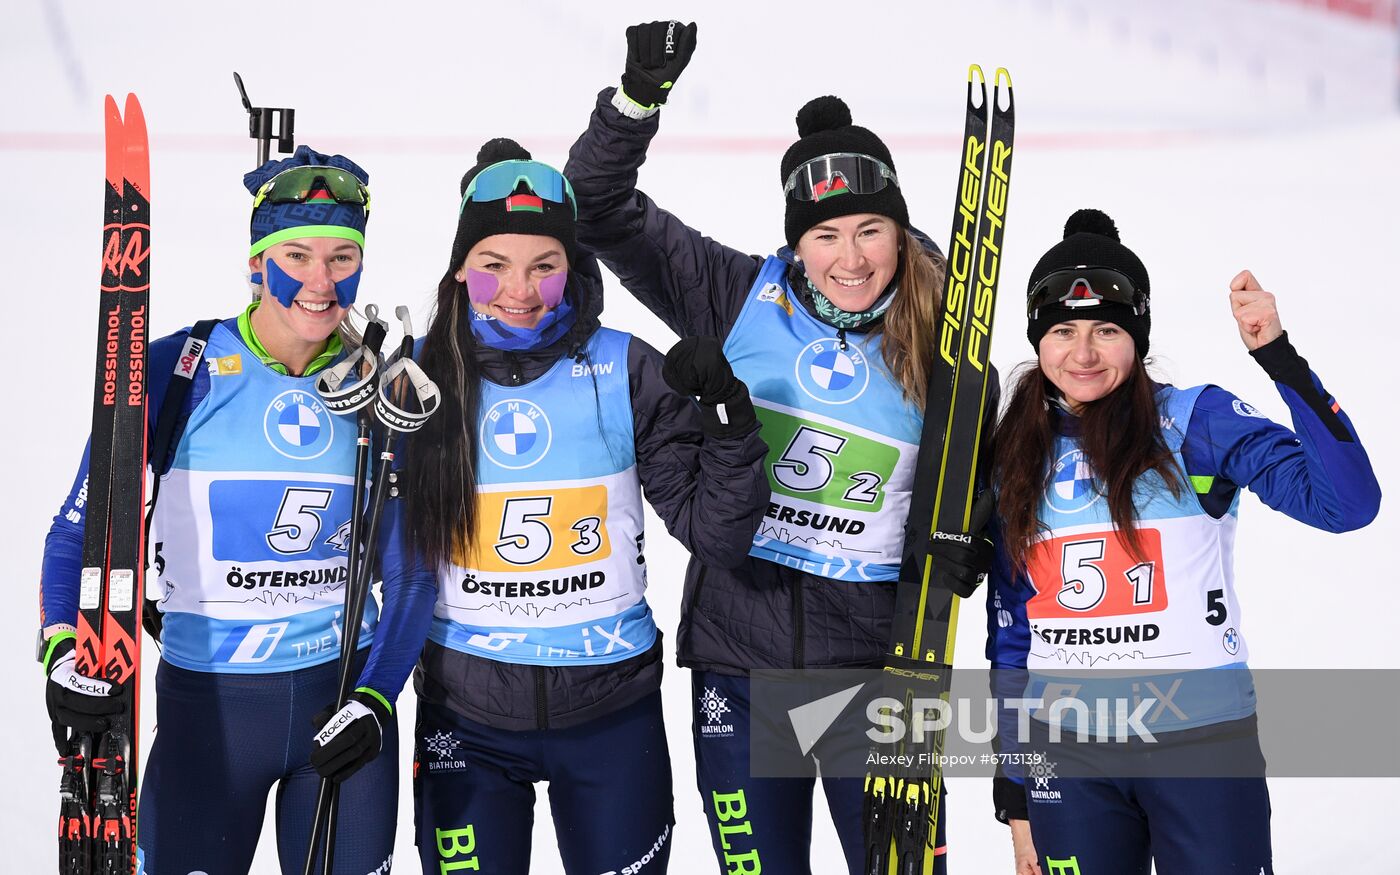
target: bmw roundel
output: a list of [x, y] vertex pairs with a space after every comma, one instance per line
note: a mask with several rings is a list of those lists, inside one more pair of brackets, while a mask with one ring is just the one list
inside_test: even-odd
[[863, 394], [870, 381], [870, 369], [864, 354], [852, 344], [847, 344], [844, 350], [834, 337], [809, 343], [799, 354], [795, 366], [796, 378], [803, 391], [815, 400], [829, 404], [844, 404], [855, 400]]
[[546, 455], [552, 442], [552, 430], [547, 414], [537, 405], [524, 399], [506, 399], [495, 404], [486, 411], [481, 424], [480, 446], [494, 463], [505, 469], [520, 469], [532, 466]]
[[1048, 503], [1057, 511], [1063, 513], [1076, 513], [1093, 505], [1101, 496], [1095, 487], [1093, 475], [1081, 449], [1074, 449], [1064, 454], [1054, 462], [1051, 487], [1047, 494]]
[[274, 398], [265, 412], [263, 427], [265, 436], [272, 448], [285, 457], [300, 460], [314, 459], [325, 453], [333, 442], [334, 430], [329, 412], [314, 392], [299, 389], [283, 392]]

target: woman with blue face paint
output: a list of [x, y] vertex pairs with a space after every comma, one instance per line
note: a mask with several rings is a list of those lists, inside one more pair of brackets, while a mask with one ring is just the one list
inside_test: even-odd
[[603, 284], [597, 265], [574, 246], [575, 199], [566, 179], [511, 140], [488, 141], [462, 181], [459, 220], [448, 268], [439, 285], [434, 317], [417, 358], [441, 390], [441, 407], [403, 453], [404, 507], [391, 517], [384, 615], [361, 682], [386, 693], [397, 691], [419, 658], [415, 681], [419, 704], [415, 744], [415, 807], [423, 871], [528, 872], [536, 782], [547, 781], [560, 855], [569, 873], [664, 872], [674, 827], [670, 765], [661, 708], [662, 643], [644, 594], [649, 574], [643, 551], [643, 495], [674, 536], [707, 562], [723, 567], [741, 560], [769, 497], [753, 405], [712, 338], [682, 340], [665, 358], [638, 338], [599, 326]]
[[[315, 389], [316, 376], [359, 340], [348, 320], [360, 277], [369, 197], [366, 173], [346, 157], [319, 154], [304, 146], [288, 159], [266, 163], [243, 180], [254, 197], [249, 260], [255, 299], [240, 315], [213, 324], [203, 346], [188, 328], [151, 343], [149, 354], [150, 427], [152, 431], [177, 380], [189, 378], [160, 478], [152, 548], [161, 586], [161, 660], [155, 677], [157, 735], [142, 780], [138, 842], [146, 875], [240, 875], [251, 867], [270, 788], [276, 787], [278, 851], [283, 873], [300, 873], [320, 778], [309, 762], [313, 716], [336, 697], [339, 626], [346, 576], [345, 530], [350, 517], [356, 434], [353, 421], [328, 414]], [[42, 578], [42, 621], [49, 713], [56, 724], [83, 730], [101, 730], [113, 700], [105, 683], [82, 678], [74, 671], [74, 638], [84, 521], [87, 454], [46, 540]], [[342, 788], [337, 863], [345, 872], [388, 872], [396, 817], [396, 736], [392, 721], [384, 721], [383, 757]], [[372, 640], [377, 610], [370, 600], [360, 641], [363, 648]]]

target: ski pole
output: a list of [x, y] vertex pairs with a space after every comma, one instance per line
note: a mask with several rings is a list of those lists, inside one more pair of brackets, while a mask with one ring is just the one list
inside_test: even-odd
[[[341, 622], [341, 652], [339, 658], [337, 707], [343, 707], [358, 638], [359, 620], [352, 615], [358, 592], [361, 588], [360, 534], [362, 529], [373, 419], [370, 407], [378, 388], [381, 370], [380, 349], [387, 333], [387, 325], [378, 318], [378, 308], [369, 304], [365, 309], [368, 321], [361, 346], [343, 362], [323, 373], [317, 382], [317, 390], [330, 411], [340, 415], [358, 414], [358, 430], [347, 559], [347, 580]], [[304, 873], [311, 875], [319, 842], [321, 825], [327, 810], [330, 781], [323, 779], [320, 786]]]

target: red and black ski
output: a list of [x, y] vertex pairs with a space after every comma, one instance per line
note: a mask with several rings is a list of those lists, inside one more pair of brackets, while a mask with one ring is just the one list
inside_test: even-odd
[[145, 118], [135, 95], [127, 95], [124, 114], [110, 95], [105, 102], [106, 166], [102, 267], [93, 412], [76, 653], [78, 671], [123, 686], [129, 708], [112, 720], [106, 733], [74, 736], [65, 764], [60, 832], [60, 870], [63, 875], [135, 875], [139, 712], [139, 653], [145, 553], [143, 521], [147, 459], [146, 382], [150, 239], [149, 162]]

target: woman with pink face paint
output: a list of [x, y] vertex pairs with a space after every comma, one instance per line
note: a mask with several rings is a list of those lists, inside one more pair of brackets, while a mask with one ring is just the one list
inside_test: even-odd
[[509, 873], [528, 872], [536, 781], [548, 781], [552, 815], [566, 872], [665, 871], [674, 824], [669, 760], [661, 709], [662, 640], [646, 601], [642, 492], [673, 535], [707, 563], [724, 568], [742, 561], [770, 494], [760, 464], [765, 452], [749, 395], [711, 338], [684, 339], [664, 358], [642, 340], [599, 326], [603, 284], [595, 262], [575, 249], [575, 199], [567, 179], [508, 139], [488, 141], [462, 181], [457, 234], [418, 359], [442, 390], [442, 408], [408, 444], [400, 477], [406, 498], [391, 525], [395, 544], [386, 560], [402, 572], [394, 599], [389, 598], [361, 684], [397, 692], [418, 658], [415, 805], [423, 871], [465, 869]]

